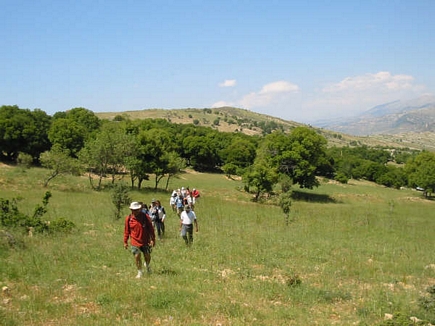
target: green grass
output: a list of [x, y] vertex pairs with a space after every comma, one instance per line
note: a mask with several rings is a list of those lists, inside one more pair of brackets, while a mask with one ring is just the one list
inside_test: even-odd
[[[73, 234], [52, 236], [36, 235], [21, 235], [26, 247], [11, 250], [0, 247], [0, 285], [10, 288], [9, 295], [3, 294], [0, 310], [1, 325], [313, 325], [374, 325], [382, 321], [385, 313], [401, 311], [434, 321], [434, 316], [418, 308], [418, 299], [428, 286], [435, 284], [435, 270], [426, 267], [434, 263], [435, 202], [422, 199], [420, 193], [409, 190], [391, 190], [370, 183], [353, 181], [347, 185], [323, 183], [315, 190], [296, 189], [288, 227], [280, 208], [272, 205], [251, 203], [249, 195], [241, 191], [242, 183], [217, 174], [187, 173], [172, 181], [168, 193], [146, 189], [130, 192], [134, 200], [150, 202], [151, 198], [159, 198], [168, 210], [166, 238], [158, 243], [152, 254], [153, 273], [138, 281], [132, 255], [122, 247], [123, 219], [115, 220], [109, 191], [96, 192], [89, 190], [88, 179], [65, 176], [54, 179], [48, 188], [42, 188], [44, 169], [23, 170], [2, 166], [0, 170], [0, 198], [22, 197], [18, 207], [25, 213], [32, 213], [35, 206], [40, 203], [46, 190], [53, 192], [45, 219], [50, 220], [60, 217], [73, 221], [77, 227]], [[200, 232], [195, 234], [193, 247], [187, 249], [179, 235], [178, 220], [168, 207], [170, 191], [181, 186], [197, 187], [203, 194], [195, 211], [198, 215]], [[143, 186], [152, 187], [152, 180]]]

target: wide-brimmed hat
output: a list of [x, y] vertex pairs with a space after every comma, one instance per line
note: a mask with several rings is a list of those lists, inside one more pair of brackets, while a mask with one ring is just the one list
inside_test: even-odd
[[132, 202], [129, 207], [132, 210], [137, 210], [142, 208], [142, 205], [140, 203], [136, 202]]

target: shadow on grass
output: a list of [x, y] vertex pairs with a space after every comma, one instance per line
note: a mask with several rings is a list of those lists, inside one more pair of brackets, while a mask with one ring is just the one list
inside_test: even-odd
[[301, 191], [295, 191], [295, 189], [292, 193], [291, 198], [295, 200], [310, 202], [325, 203], [338, 203], [336, 200], [328, 195], [324, 194], [317, 194], [309, 193]]

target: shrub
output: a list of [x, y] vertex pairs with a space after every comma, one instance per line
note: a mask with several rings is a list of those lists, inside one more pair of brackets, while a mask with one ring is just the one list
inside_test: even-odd
[[[18, 200], [17, 197], [11, 200], [0, 198], [0, 225], [10, 229], [18, 228], [25, 232], [35, 232], [39, 233], [59, 231], [69, 231], [75, 227], [74, 223], [63, 219], [51, 222], [42, 220], [41, 218], [47, 211], [47, 207], [49, 199], [52, 196], [50, 192], [46, 192], [44, 196], [42, 205], [37, 205], [32, 217], [19, 212], [17, 204]], [[12, 234], [9, 232], [5, 231], [5, 234]]]
[[426, 310], [427, 311], [433, 313], [435, 318], [435, 285], [434, 285], [427, 288], [426, 291], [428, 294], [428, 295], [420, 297], [419, 300], [419, 306]]
[[343, 184], [347, 184], [349, 179], [348, 178], [344, 173], [340, 172], [338, 172], [334, 178], [334, 180], [335, 180]]
[[17, 158], [17, 161], [18, 165], [24, 168], [29, 168], [32, 166], [33, 160], [32, 156], [29, 154], [20, 152]]
[[49, 224], [49, 228], [50, 232], [57, 232], [68, 233], [72, 231], [75, 227], [75, 224], [71, 221], [67, 220], [64, 218], [59, 218], [53, 221]]
[[112, 203], [114, 204], [115, 208], [115, 218], [118, 219], [121, 217], [121, 213], [122, 207], [128, 204], [131, 200], [129, 194], [129, 187], [124, 183], [118, 183], [113, 186], [112, 193]]

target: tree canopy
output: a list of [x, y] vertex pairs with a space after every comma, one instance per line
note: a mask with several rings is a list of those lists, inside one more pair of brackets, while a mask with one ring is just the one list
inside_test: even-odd
[[46, 132], [50, 127], [51, 121], [51, 117], [41, 110], [37, 109], [33, 111], [26, 109], [21, 109], [17, 106], [2, 106], [0, 109], [0, 159], [7, 161], [14, 161], [18, 158], [19, 151], [31, 155], [36, 161], [42, 151], [50, 150], [51, 145]]
[[260, 145], [257, 155], [258, 160], [265, 160], [280, 173], [289, 176], [294, 184], [298, 184], [302, 188], [312, 189], [313, 187], [318, 186], [318, 182], [316, 178], [316, 173], [319, 167], [326, 158], [326, 139], [318, 134], [313, 130], [305, 127], [296, 127], [290, 134], [286, 134], [280, 131], [267, 135], [264, 140]]
[[[398, 188], [408, 186], [424, 188], [426, 195], [434, 191], [435, 183], [433, 153], [401, 149], [372, 148], [352, 142], [348, 146], [327, 148], [327, 141], [316, 129], [309, 127], [297, 127], [286, 133], [277, 123], [252, 123], [264, 127], [262, 136], [251, 136], [238, 132], [220, 132], [213, 126], [198, 126], [194, 124], [175, 124], [166, 119], [143, 119], [131, 120], [126, 116], [109, 121], [100, 119], [90, 110], [80, 107], [56, 113], [51, 117], [39, 109], [32, 110], [22, 109], [17, 106], [1, 106], [0, 111], [0, 160], [7, 162], [18, 162], [18, 158], [27, 157], [35, 163], [40, 162], [54, 171], [63, 171], [70, 162], [65, 160], [65, 155], [81, 164], [93, 179], [98, 174], [99, 181], [95, 188], [99, 189], [103, 177], [110, 176], [113, 184], [116, 176], [130, 175], [131, 185], [140, 188], [143, 181], [153, 177], [155, 189], [159, 186], [161, 180], [166, 177], [166, 189], [170, 180], [186, 167], [201, 171], [223, 172], [230, 177], [237, 175], [242, 177], [246, 187], [258, 197], [265, 192], [272, 192], [277, 189], [276, 185], [281, 184], [281, 192], [288, 192], [292, 185], [310, 189], [319, 185], [318, 176], [332, 178], [344, 183], [351, 179], [365, 179], [390, 187]], [[244, 123], [239, 118], [226, 116], [218, 123]]]

